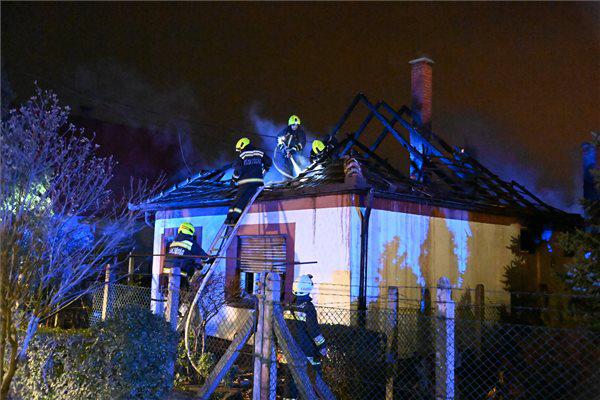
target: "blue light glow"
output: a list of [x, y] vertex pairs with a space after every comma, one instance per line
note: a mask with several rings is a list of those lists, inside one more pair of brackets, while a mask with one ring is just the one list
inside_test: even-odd
[[544, 229], [541, 235], [541, 239], [546, 242], [547, 249], [549, 253], [552, 253], [553, 252], [550, 241], [552, 237], [553, 231], [550, 229]]
[[[420, 134], [412, 130], [410, 132], [410, 143], [419, 153], [424, 154], [424, 143], [423, 139]], [[415, 157], [411, 152], [410, 156], [411, 160], [417, 165], [414, 168], [411, 164], [411, 172], [410, 170], [411, 177], [416, 177], [420, 175], [420, 171], [422, 167], [422, 159]]]
[[468, 239], [473, 235], [468, 221], [452, 219], [445, 219], [446, 225], [452, 236], [454, 247], [454, 253], [457, 257], [458, 271], [458, 276], [457, 283], [458, 287], [461, 287], [463, 282], [463, 278], [468, 266], [467, 264], [469, 256]]

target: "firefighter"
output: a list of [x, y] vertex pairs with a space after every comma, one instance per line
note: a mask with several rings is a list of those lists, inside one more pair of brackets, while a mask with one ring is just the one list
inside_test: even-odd
[[235, 225], [244, 209], [253, 196], [260, 187], [264, 185], [264, 175], [270, 168], [272, 164], [272, 160], [263, 151], [256, 148], [252, 145], [249, 139], [244, 137], [239, 140], [236, 145], [236, 150], [239, 154], [235, 162], [232, 184], [237, 184], [238, 189], [237, 194], [229, 210], [225, 223], [231, 226]]
[[277, 144], [274, 155], [275, 166], [280, 173], [286, 177], [292, 179], [299, 175], [305, 166], [305, 159], [301, 152], [306, 144], [306, 137], [305, 133], [301, 127], [301, 119], [296, 115], [291, 115], [288, 120], [288, 126], [277, 135]]
[[[310, 293], [314, 285], [312, 279], [312, 275], [301, 275], [294, 281], [292, 290], [294, 298], [288, 309], [284, 311], [284, 318], [293, 338], [306, 357], [314, 373], [322, 375], [321, 358], [327, 355], [326, 341], [320, 331], [317, 320], [316, 310], [310, 296]], [[298, 396], [298, 391], [292, 377], [288, 365], [285, 366], [283, 375], [285, 383], [284, 399], [296, 399]], [[290, 363], [284, 357], [280, 357], [280, 361], [284, 364]]]
[[[202, 269], [202, 262], [210, 263], [215, 260], [212, 258], [208, 259], [208, 254], [201, 248], [196, 241], [195, 230], [194, 226], [189, 222], [184, 222], [179, 226], [177, 235], [174, 239], [168, 246], [167, 254], [171, 256], [166, 257], [163, 273], [168, 278], [168, 274], [172, 273], [172, 268], [176, 266], [180, 267], [181, 278], [180, 287], [185, 290], [189, 287], [189, 280], [193, 275], [196, 269]], [[183, 257], [179, 258], [175, 256], [200, 256], [204, 258]]]
[[333, 152], [337, 145], [337, 140], [332, 135], [328, 135], [322, 140], [314, 140], [312, 144], [310, 159], [311, 164], [318, 163], [322, 163], [328, 160], [333, 156]]

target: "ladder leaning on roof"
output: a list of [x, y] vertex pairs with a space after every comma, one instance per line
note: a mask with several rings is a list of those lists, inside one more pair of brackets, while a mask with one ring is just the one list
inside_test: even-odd
[[[244, 218], [256, 199], [260, 194], [264, 187], [260, 187], [252, 197], [244, 209], [233, 227], [223, 224], [214, 238], [210, 248], [207, 252], [209, 258], [215, 257], [211, 263], [209, 263], [208, 268], [204, 276], [195, 276], [191, 278], [190, 286], [195, 287], [198, 281], [201, 279], [199, 286], [186, 312], [185, 318], [182, 318], [178, 324], [177, 330], [184, 329], [184, 333], [186, 352], [190, 361], [195, 369], [198, 370], [191, 357], [189, 345], [189, 327], [193, 318], [194, 310], [198, 302], [207, 283], [221, 260], [220, 256], [223, 251], [226, 251], [239, 229]], [[189, 303], [190, 297], [182, 299], [182, 303]]]
[[[194, 274], [190, 281], [190, 288], [198, 287], [194, 297], [186, 296], [182, 299], [181, 304], [192, 303], [186, 312], [185, 325], [187, 329], [193, 308], [197, 303], [208, 281], [212, 275], [216, 267], [222, 259], [221, 252], [226, 251], [238, 230], [244, 218], [256, 199], [262, 191], [263, 187], [260, 187], [250, 200], [242, 212], [234, 226], [223, 224], [212, 241], [211, 245], [207, 252], [209, 259], [215, 257], [211, 263], [207, 263], [208, 267], [204, 275]], [[178, 323], [178, 330], [180, 330], [183, 324], [184, 318], [182, 318], [180, 323]], [[188, 294], [193, 293], [193, 289]]]

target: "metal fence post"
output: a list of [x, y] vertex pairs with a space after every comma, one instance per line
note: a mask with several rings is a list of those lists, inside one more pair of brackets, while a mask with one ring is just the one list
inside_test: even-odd
[[432, 388], [433, 384], [432, 379], [430, 356], [434, 350], [433, 336], [434, 332], [434, 327], [432, 323], [431, 312], [431, 292], [428, 287], [424, 286], [420, 288], [420, 296], [419, 307], [415, 313], [416, 323], [416, 331], [415, 342], [419, 361], [417, 364], [418, 385], [420, 393], [424, 396], [431, 397]]
[[394, 383], [397, 367], [397, 356], [398, 317], [398, 309], [399, 305], [398, 298], [398, 287], [389, 287], [388, 292], [388, 308], [391, 313], [390, 321], [391, 329], [387, 331], [386, 340], [386, 376], [386, 400], [392, 400], [394, 397]]
[[474, 309], [475, 325], [475, 343], [476, 351], [479, 358], [481, 355], [482, 329], [482, 325], [485, 318], [485, 301], [484, 284], [477, 284], [475, 290], [475, 305]]
[[264, 326], [265, 289], [263, 283], [263, 277], [264, 273], [260, 273], [258, 281], [256, 294], [257, 298], [257, 318], [256, 331], [254, 335], [254, 362], [253, 385], [253, 400], [260, 400], [261, 388], [261, 376], [262, 368], [261, 370], [262, 362], [261, 357]]
[[105, 274], [104, 287], [102, 309], [101, 316], [101, 320], [105, 321], [108, 316], [112, 313], [113, 303], [111, 294], [112, 290], [111, 286], [114, 282], [114, 263], [111, 267], [111, 264], [106, 264], [105, 269]]
[[436, 334], [436, 347], [435, 351], [436, 357], [436, 385], [435, 396], [437, 400], [454, 400], [455, 376], [455, 338], [454, 334], [455, 322], [454, 318], [455, 314], [455, 305], [452, 299], [452, 289], [448, 278], [443, 277], [438, 280], [437, 297], [437, 312], [436, 321], [437, 325]]
[[260, 293], [258, 297], [258, 319], [257, 330], [254, 337], [255, 341], [254, 370], [253, 400], [275, 400], [277, 379], [274, 340], [273, 308], [275, 303], [279, 301], [281, 281], [279, 274], [275, 273], [269, 273], [265, 276], [261, 276]]

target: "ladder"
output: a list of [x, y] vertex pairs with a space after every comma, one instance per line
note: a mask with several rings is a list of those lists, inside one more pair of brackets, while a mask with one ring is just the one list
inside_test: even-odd
[[209, 259], [215, 257], [214, 261], [208, 263], [208, 268], [203, 276], [200, 274], [195, 274], [190, 281], [190, 288], [198, 287], [193, 298], [191, 296], [192, 290], [185, 295], [180, 304], [190, 304], [185, 314], [178, 323], [177, 330], [180, 331], [185, 325], [185, 331], [186, 347], [187, 349], [188, 333], [189, 327], [193, 314], [194, 309], [206, 285], [216, 268], [223, 259], [221, 256], [222, 252], [227, 250], [239, 229], [244, 218], [256, 199], [260, 194], [264, 187], [259, 187], [242, 212], [234, 226], [230, 226], [223, 224], [214, 238], [210, 247], [207, 253]]

